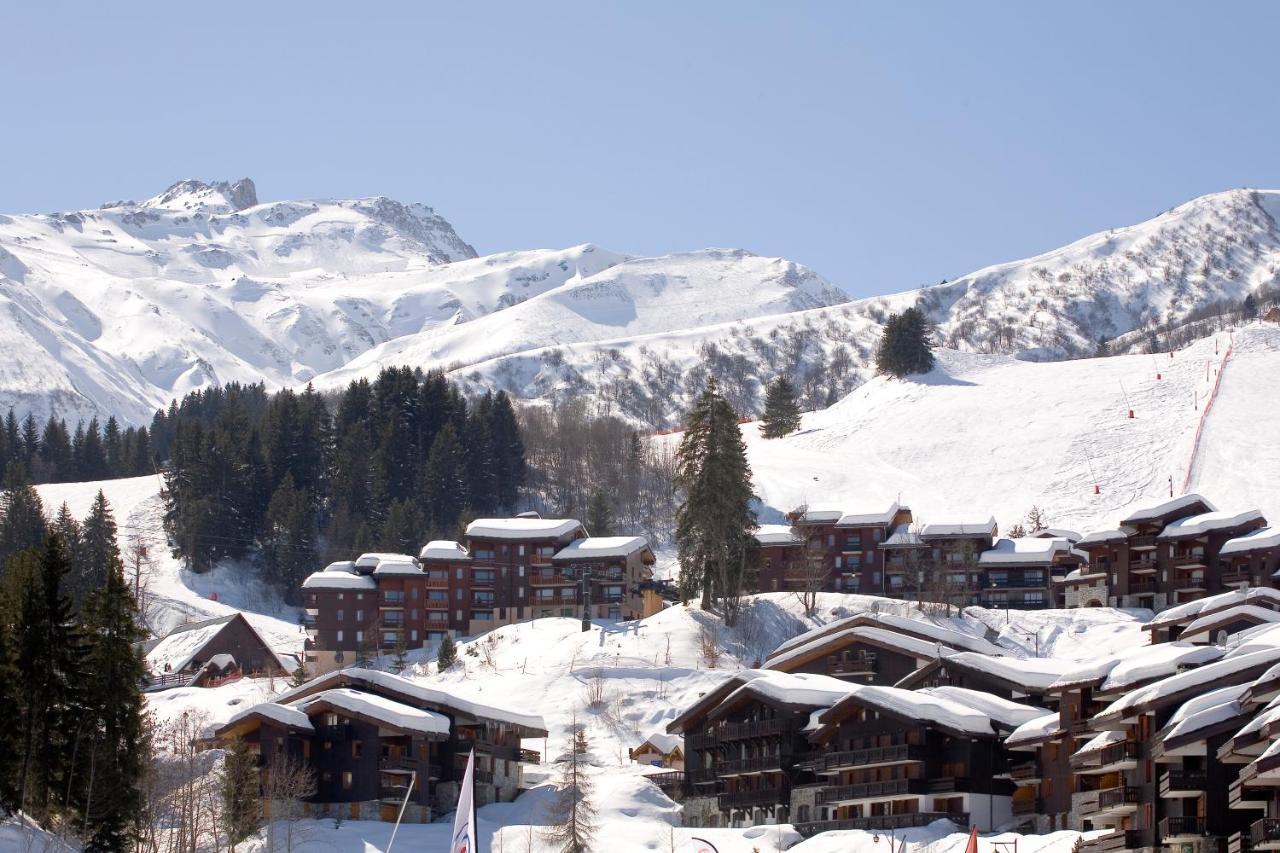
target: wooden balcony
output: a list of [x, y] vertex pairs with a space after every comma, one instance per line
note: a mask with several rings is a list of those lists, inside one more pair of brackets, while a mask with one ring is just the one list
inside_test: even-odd
[[948, 820], [962, 827], [967, 827], [969, 823], [969, 815], [964, 813], [917, 812], [912, 813], [870, 816], [859, 818], [835, 819], [823, 821], [810, 821], [796, 824], [796, 828], [802, 835], [809, 836], [824, 832], [839, 830], [883, 831], [926, 826], [938, 820]]
[[769, 772], [777, 772], [782, 769], [784, 757], [781, 753], [762, 756], [724, 761], [717, 765], [718, 774], [723, 778], [737, 776], [759, 774]]
[[1159, 775], [1159, 796], [1167, 798], [1181, 798], [1198, 797], [1205, 791], [1206, 779], [1204, 772], [1196, 771], [1168, 770]]
[[1245, 831], [1235, 832], [1228, 836], [1226, 849], [1227, 853], [1251, 853], [1252, 849], [1252, 843], [1249, 832]]
[[1080, 853], [1114, 853], [1121, 850], [1132, 849], [1138, 849], [1142, 847], [1142, 832], [1137, 830], [1118, 830], [1088, 841], [1084, 841], [1080, 849]]
[[1044, 804], [1042, 798], [1038, 797], [1026, 797], [1012, 799], [1012, 814], [1019, 817], [1034, 815], [1042, 813]]
[[449, 587], [449, 580], [447, 577], [443, 578], [439, 578], [427, 577], [425, 580], [425, 587], [431, 589], [443, 589]]
[[1038, 761], [1033, 760], [1013, 765], [1010, 767], [1009, 774], [1010, 779], [1016, 783], [1022, 785], [1032, 784], [1039, 781], [1041, 777], [1040, 765]]
[[828, 658], [828, 672], [834, 676], [872, 676], [877, 670], [877, 660], [875, 652], [865, 652], [844, 656]]
[[423, 601], [424, 610], [449, 610], [450, 602], [446, 599], [436, 599], [428, 598]]
[[1074, 755], [1070, 759], [1070, 766], [1080, 774], [1101, 774], [1136, 768], [1139, 755], [1140, 746], [1137, 742], [1126, 741], [1108, 746], [1100, 750]]
[[1156, 591], [1156, 585], [1154, 579], [1146, 580], [1130, 580], [1128, 587], [1129, 594], [1135, 595], [1152, 594]]
[[821, 775], [835, 774], [847, 769], [920, 762], [926, 760], [926, 749], [922, 746], [902, 744], [890, 746], [817, 754], [804, 763], [806, 767]]
[[728, 741], [760, 737], [768, 737], [781, 735], [786, 729], [783, 719], [771, 719], [722, 725], [714, 730], [717, 741], [722, 743]]
[[1231, 587], [1246, 586], [1252, 584], [1252, 577], [1249, 571], [1229, 571], [1221, 574], [1219, 578], [1222, 585]]
[[559, 574], [543, 575], [539, 574], [531, 574], [528, 578], [529, 584], [533, 586], [576, 586], [580, 581], [576, 578]]
[[1280, 818], [1262, 818], [1251, 824], [1249, 834], [1252, 850], [1273, 850], [1280, 849]]
[[1158, 825], [1159, 837], [1164, 844], [1197, 839], [1204, 834], [1206, 826], [1205, 818], [1196, 816], [1171, 816], [1161, 820]]
[[816, 799], [817, 805], [835, 805], [863, 800], [903, 795], [928, 793], [928, 780], [918, 779], [895, 779], [889, 780], [828, 787], [818, 791]]
[[1270, 799], [1270, 793], [1265, 790], [1260, 790], [1246, 786], [1244, 780], [1237, 778], [1229, 786], [1228, 806], [1232, 809], [1239, 809], [1260, 810], [1265, 809]]
[[1157, 544], [1156, 534], [1145, 534], [1129, 537], [1127, 544], [1131, 550], [1150, 550], [1156, 548]]
[[1088, 811], [1081, 813], [1086, 817], [1094, 817], [1115, 816], [1135, 812], [1141, 801], [1141, 788], [1136, 786], [1121, 786], [1113, 788], [1099, 790], [1096, 803], [1092, 811]]
[[782, 786], [777, 786], [753, 790], [736, 791], [723, 793], [718, 796], [718, 804], [721, 811], [728, 811], [736, 809], [752, 808], [759, 806], [784, 805], [789, 802], [789, 788]]

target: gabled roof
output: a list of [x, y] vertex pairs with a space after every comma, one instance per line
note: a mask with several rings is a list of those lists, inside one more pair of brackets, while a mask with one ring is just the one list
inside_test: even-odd
[[1225, 686], [1252, 680], [1280, 659], [1280, 646], [1264, 650], [1230, 656], [1194, 669], [1176, 674], [1133, 690], [1113, 702], [1092, 718], [1092, 723], [1105, 725], [1162, 707], [1178, 704], [1215, 686]]
[[904, 523], [894, 527], [892, 532], [881, 545], [882, 548], [915, 548], [925, 546], [918, 531], [912, 529], [912, 524]]
[[1035, 565], [1050, 566], [1058, 556], [1070, 553], [1072, 549], [1071, 542], [1064, 538], [1041, 538], [1024, 537], [1015, 539], [1003, 538], [997, 540], [993, 548], [982, 553], [977, 561], [982, 565]]
[[935, 660], [944, 650], [940, 643], [896, 631], [892, 629], [870, 626], [857, 626], [843, 630], [821, 635], [808, 643], [793, 647], [767, 660], [764, 666], [765, 670], [789, 672], [791, 667], [797, 667], [854, 644], [874, 646], [879, 649], [922, 660]]
[[836, 527], [886, 527], [890, 525], [901, 509], [898, 503], [893, 502], [886, 511], [866, 513], [847, 513], [840, 516], [836, 523]]
[[371, 692], [349, 688], [333, 688], [290, 703], [299, 710], [308, 715], [326, 710], [340, 711], [353, 716], [363, 717], [380, 725], [395, 728], [402, 731], [447, 738], [450, 731], [450, 723], [447, 717], [439, 713], [414, 707]]
[[422, 569], [415, 562], [384, 560], [379, 562], [373, 572], [374, 577], [405, 576], [416, 576], [422, 574]]
[[1048, 658], [1032, 658], [1022, 659], [969, 652], [952, 653], [944, 651], [940, 659], [903, 679], [897, 686], [908, 687], [944, 667], [965, 671], [987, 677], [998, 683], [1002, 688], [1024, 693], [1044, 692], [1072, 667], [1069, 662]]
[[468, 525], [466, 532], [467, 538], [518, 540], [543, 539], [559, 539], [573, 534], [583, 528], [581, 522], [576, 519], [547, 519], [532, 517], [516, 517], [514, 518], [489, 518], [477, 519]]
[[[1049, 687], [1049, 691], [1056, 693], [1086, 687], [1099, 687], [1107, 683], [1107, 689], [1117, 689], [1173, 674], [1181, 667], [1195, 665], [1219, 659], [1223, 653], [1221, 649], [1179, 642], [1170, 642], [1127, 649], [1122, 652], [1076, 663]], [[1119, 667], [1115, 681], [1108, 682], [1109, 675]]]
[[807, 645], [822, 637], [855, 627], [876, 627], [885, 628], [932, 642], [938, 642], [958, 651], [973, 651], [996, 655], [1003, 654], [1005, 650], [983, 639], [923, 620], [885, 613], [865, 612], [840, 619], [792, 638], [779, 645], [769, 656], [769, 661], [788, 651], [803, 645]]
[[263, 638], [241, 612], [179, 626], [164, 637], [152, 640], [143, 645], [143, 653], [148, 669], [153, 673], [164, 672], [167, 663], [169, 672], [181, 672], [232, 622], [241, 622], [275, 664], [287, 671], [293, 669], [287, 658], [277, 653]]
[[1231, 539], [1224, 543], [1219, 552], [1219, 556], [1229, 556], [1237, 554], [1244, 554], [1280, 548], [1280, 528], [1263, 527], [1253, 531], [1245, 535]]
[[1166, 525], [1157, 538], [1164, 540], [1203, 536], [1211, 532], [1232, 530], [1254, 522], [1265, 522], [1265, 518], [1259, 510], [1255, 509], [1237, 513], [1223, 512], [1208, 512], [1175, 520]]
[[470, 555], [460, 543], [450, 540], [432, 540], [422, 547], [418, 558], [423, 561], [434, 561], [438, 560], [447, 561], [463, 561], [471, 559]]
[[[356, 561], [342, 561], [329, 564], [323, 571], [313, 573], [303, 580], [302, 589], [376, 590], [377, 582], [367, 574], [356, 573]], [[376, 560], [370, 560], [367, 566], [376, 566]], [[363, 555], [368, 558], [376, 555]]]
[[1103, 544], [1125, 541], [1130, 536], [1135, 534], [1136, 530], [1130, 527], [1113, 528], [1091, 531], [1076, 541], [1076, 547], [1083, 549]]
[[1171, 607], [1163, 611], [1143, 626], [1144, 630], [1155, 630], [1188, 623], [1204, 616], [1243, 604], [1250, 604], [1256, 606], [1272, 604], [1280, 610], [1280, 590], [1263, 587], [1231, 590]]
[[991, 720], [1010, 731], [1034, 719], [1042, 717], [1049, 713], [1047, 709], [1015, 702], [986, 692], [965, 688], [945, 685], [926, 689], [917, 692], [950, 700], [972, 708], [984, 714]]
[[704, 718], [728, 696], [746, 682], [760, 676], [764, 671], [755, 669], [744, 669], [732, 674], [713, 689], [702, 695], [694, 703], [679, 714], [666, 725], [666, 732], [675, 734], [684, 733], [694, 724]]
[[994, 516], [985, 521], [970, 521], [935, 523], [925, 524], [920, 529], [920, 535], [921, 539], [941, 538], [991, 537], [995, 536], [998, 530], [998, 526]]
[[496, 705], [466, 699], [455, 694], [390, 673], [355, 667], [324, 674], [278, 696], [276, 702], [290, 702], [327, 690], [342, 687], [353, 687], [366, 692], [380, 694], [397, 701], [440, 709], [477, 720], [490, 721], [511, 725], [525, 730], [522, 736], [533, 737], [547, 737], [547, 727], [541, 716], [507, 709]]
[[1010, 733], [1005, 739], [1006, 747], [1012, 749], [1027, 749], [1054, 738], [1063, 732], [1060, 723], [1061, 715], [1057, 712], [1051, 712], [1032, 719], [1024, 723]]
[[1213, 512], [1217, 509], [1211, 502], [1197, 494], [1187, 494], [1182, 496], [1154, 503], [1131, 507], [1127, 516], [1120, 521], [1120, 526], [1133, 526], [1144, 523], [1153, 523], [1162, 521], [1171, 514], [1182, 512], [1193, 515], [1197, 512]]
[[844, 513], [839, 507], [829, 506], [805, 506], [798, 516], [798, 523], [811, 524], [824, 524], [837, 522]]
[[790, 673], [760, 670], [755, 678], [746, 680], [709, 711], [708, 718], [714, 719], [724, 715], [745, 702], [756, 700], [791, 710], [805, 710], [809, 711], [828, 708], [848, 693], [851, 685], [830, 676], [804, 673]]
[[810, 737], [815, 743], [824, 743], [834, 736], [840, 723], [860, 707], [883, 713], [909, 724], [922, 724], [935, 727], [959, 737], [994, 737], [996, 730], [993, 722], [986, 713], [946, 695], [873, 685], [849, 685], [850, 693], [818, 717], [819, 727]]
[[553, 559], [560, 560], [583, 560], [607, 558], [617, 558], [624, 559], [638, 553], [646, 553], [650, 559], [653, 555], [646, 538], [641, 536], [616, 536], [612, 537], [589, 537], [575, 540], [556, 553]]
[[632, 751], [637, 752], [647, 746], [664, 755], [669, 755], [676, 751], [683, 752], [684, 738], [678, 735], [661, 732], [653, 732]]
[[412, 555], [391, 553], [368, 552], [360, 555], [354, 562], [355, 569], [374, 569], [384, 561], [403, 563], [413, 563]]
[[1181, 640], [1193, 642], [1202, 637], [1213, 643], [1215, 633], [1219, 630], [1242, 621], [1257, 625], [1280, 622], [1280, 612], [1255, 605], [1241, 604], [1229, 607], [1217, 609], [1199, 617], [1186, 626], [1179, 636]]

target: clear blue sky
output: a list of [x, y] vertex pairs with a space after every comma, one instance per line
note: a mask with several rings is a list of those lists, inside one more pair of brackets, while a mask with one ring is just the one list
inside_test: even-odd
[[868, 295], [913, 287], [1054, 247], [1090, 232], [1143, 219], [1199, 194], [1237, 186], [1280, 186], [1280, 108], [1274, 34], [1280, 31], [1280, 3], [1044, 3], [592, 2], [272, 3], [13, 4], [6, 9], [0, 52], [0, 211], [53, 211], [151, 195], [180, 177], [255, 179], [262, 200], [383, 195], [433, 205], [481, 252], [590, 242], [644, 255], [707, 246], [734, 246], [805, 262], [853, 295]]

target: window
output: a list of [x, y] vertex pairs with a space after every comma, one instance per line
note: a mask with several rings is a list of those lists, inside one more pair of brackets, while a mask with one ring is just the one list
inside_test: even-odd
[[471, 619], [474, 621], [493, 621], [493, 613], [490, 611], [476, 610], [471, 612]]
[[336, 643], [342, 643], [344, 638], [343, 630], [336, 630]]
[[344, 593], [340, 592], [338, 592], [336, 597], [339, 601], [343, 600], [344, 596]]
[[364, 633], [361, 629], [355, 632], [356, 638], [356, 642], [359, 643], [363, 642], [364, 638]]
[[356, 600], [359, 601], [363, 600], [363, 593], [357, 593], [356, 596]]
[[485, 590], [478, 590], [473, 593], [473, 604], [481, 606], [492, 606], [494, 603], [494, 592]]
[[492, 584], [496, 577], [496, 573], [492, 570], [475, 570], [473, 574], [473, 582], [480, 583]]
[[392, 631], [384, 631], [382, 634], [382, 641], [384, 645], [395, 645], [397, 642], [397, 633]]
[[362, 740], [352, 740], [351, 745], [352, 749], [351, 753], [353, 758], [360, 758], [362, 754]]
[[353, 780], [353, 775], [351, 771], [343, 771], [342, 776], [342, 784], [343, 790], [349, 790], [352, 788]]
[[1044, 575], [1042, 571], [1038, 570], [1029, 570], [1024, 572], [1024, 583], [1027, 585], [1042, 585], [1044, 582]]
[[427, 615], [427, 623], [436, 622], [442, 622], [447, 621], [447, 611], [437, 610], [435, 611], [429, 611]]
[[358, 608], [355, 612], [355, 617], [357, 622], [364, 622], [363, 611]]
[[336, 617], [337, 621], [344, 621], [344, 610], [339, 608], [336, 612]]
[[419, 597], [420, 589], [416, 586], [412, 588], [412, 599], [416, 601]]
[[[473, 559], [491, 561], [495, 559], [495, 551], [491, 548], [479, 549], [474, 550]], [[459, 569], [459, 578], [461, 578], [461, 569]]]
[[525, 545], [522, 544], [518, 546], [518, 556], [525, 556]]
[[616, 606], [611, 606], [608, 610], [607, 619], [614, 621], [620, 621], [622, 617], [620, 608]]
[[418, 631], [414, 628], [411, 632], [410, 640], [416, 643], [418, 639]]
[[447, 590], [434, 590], [428, 590], [427, 597], [429, 601], [447, 601]]

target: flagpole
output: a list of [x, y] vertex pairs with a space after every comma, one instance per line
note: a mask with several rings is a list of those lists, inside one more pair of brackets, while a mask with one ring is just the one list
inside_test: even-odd
[[402, 803], [387, 847], [384, 853], [391, 853], [399, 826], [401, 822], [416, 781], [416, 770], [410, 772], [410, 778], [409, 785]]

